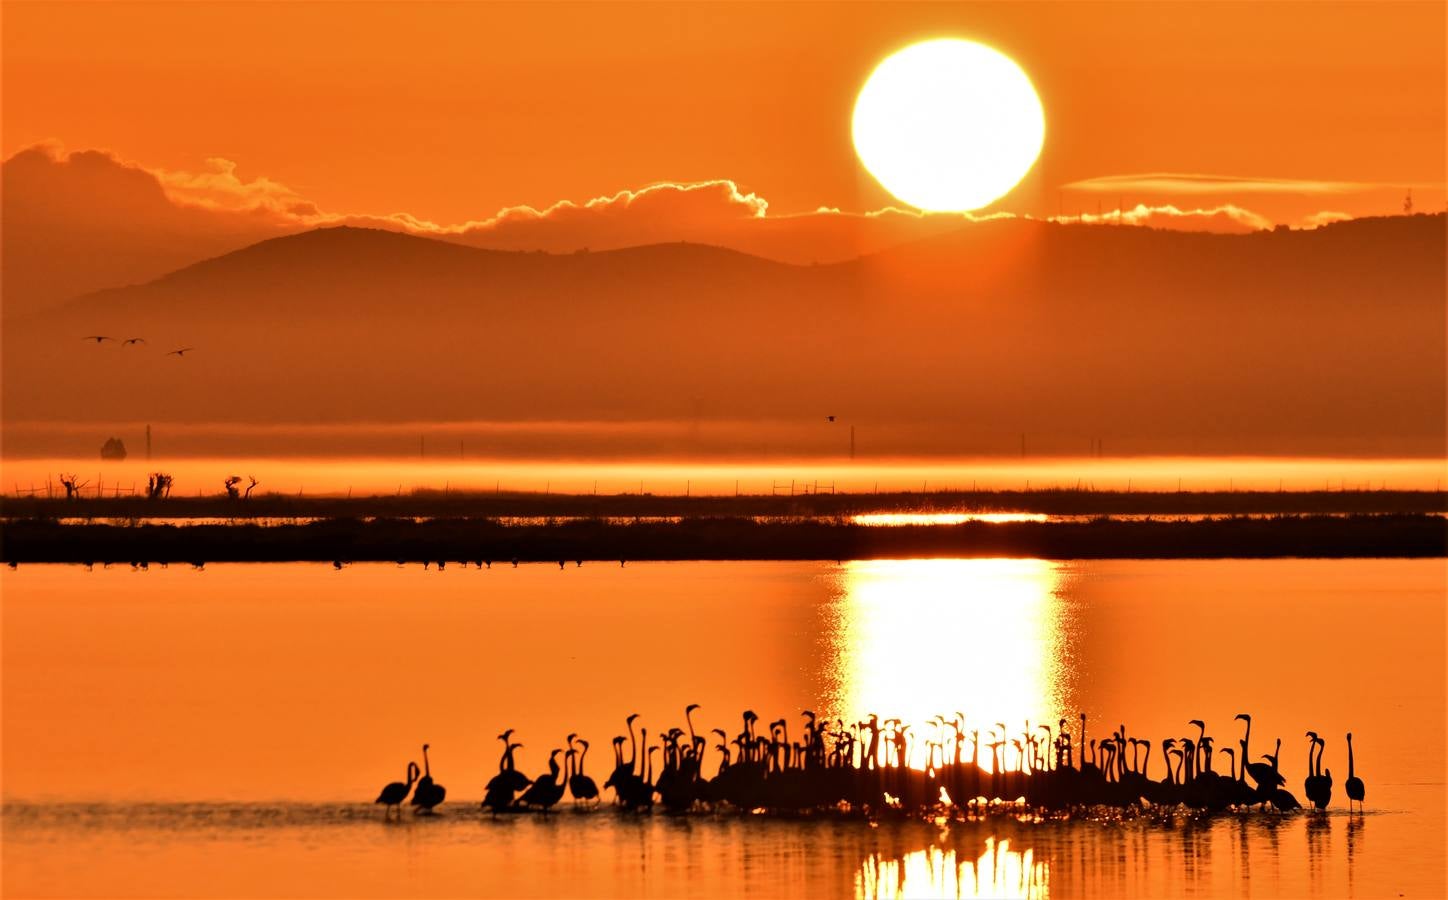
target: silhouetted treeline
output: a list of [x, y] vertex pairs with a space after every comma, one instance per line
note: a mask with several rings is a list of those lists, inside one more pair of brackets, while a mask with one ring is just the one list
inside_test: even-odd
[[663, 517], [832, 517], [891, 512], [1020, 512], [1056, 515], [1192, 515], [1366, 513], [1448, 513], [1448, 492], [1383, 490], [1281, 492], [1277, 491], [1157, 492], [1062, 490], [958, 491], [720, 496], [629, 494], [618, 495], [418, 491], [390, 496], [344, 497], [256, 494], [239, 503], [218, 492], [212, 496], [151, 499], [142, 497], [90, 498], [0, 497], [0, 518], [237, 518], [444, 517]]
[[608, 523], [598, 520], [511, 526], [484, 519], [328, 519], [305, 524], [148, 525], [62, 524], [44, 520], [14, 520], [5, 524], [0, 549], [4, 561], [27, 562], [392, 561], [403, 562], [440, 561], [486, 565], [511, 561], [552, 562], [643, 560], [814, 560], [928, 557], [1137, 558], [1435, 557], [1448, 556], [1448, 519], [1422, 515], [1353, 515], [1215, 519], [1190, 522], [1100, 520], [1062, 523], [967, 523], [956, 525], [869, 527], [833, 520], [760, 521], [746, 518], [687, 518], [677, 522]]

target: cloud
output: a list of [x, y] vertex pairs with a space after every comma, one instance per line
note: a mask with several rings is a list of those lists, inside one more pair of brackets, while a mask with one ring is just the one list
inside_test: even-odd
[[212, 209], [251, 212], [265, 210], [301, 219], [322, 215], [317, 207], [286, 186], [262, 176], [246, 182], [237, 175], [237, 163], [217, 157], [206, 159], [206, 169], [198, 173], [156, 170], [155, 174], [168, 196], [179, 203]]
[[526, 206], [505, 207], [488, 220], [471, 223], [454, 232], [469, 242], [500, 248], [570, 250], [584, 247], [603, 248], [682, 240], [702, 240], [721, 228], [766, 217], [769, 203], [755, 193], [742, 191], [734, 181], [721, 179], [689, 184], [660, 183], [637, 190], [628, 190], [578, 203], [564, 200], [541, 210]]
[[1126, 225], [1186, 231], [1206, 231], [1224, 233], [1243, 233], [1274, 228], [1273, 221], [1254, 211], [1231, 204], [1224, 204], [1213, 207], [1184, 209], [1170, 204], [1152, 206], [1139, 204], [1124, 210], [1112, 210], [1097, 214], [1084, 213], [1076, 216], [1052, 216], [1051, 221], [1070, 224]]
[[[0, 277], [6, 315], [21, 314], [83, 293], [151, 279], [204, 258], [307, 227], [290, 214], [274, 211], [259, 202], [222, 202], [228, 176], [243, 194], [249, 191], [253, 198], [276, 189], [245, 184], [221, 167], [195, 176], [177, 177], [122, 160], [104, 150], [67, 151], [58, 143], [50, 142], [21, 150], [4, 162], [0, 212], [4, 222], [0, 248], [5, 262]], [[209, 203], [183, 202], [168, 186], [168, 181], [196, 200], [211, 182]]]
[[1296, 227], [1307, 230], [1313, 229], [1337, 222], [1347, 221], [1356, 218], [1347, 212], [1334, 211], [1322, 211], [1304, 217], [1297, 223]]
[[1062, 189], [1105, 193], [1202, 194], [1287, 194], [1306, 195], [1363, 193], [1391, 188], [1398, 189], [1413, 187], [1442, 188], [1441, 184], [1413, 184], [1225, 176], [1194, 173], [1147, 173], [1095, 177], [1066, 184]]
[[[404, 212], [378, 213], [325, 211], [298, 191], [264, 175], [244, 176], [237, 162], [215, 156], [194, 172], [147, 167], [102, 150], [68, 151], [52, 141], [20, 151], [4, 162], [4, 291], [7, 312], [19, 311], [88, 291], [155, 278], [181, 266], [267, 238], [322, 226], [357, 225], [432, 237], [488, 249], [573, 252], [682, 241], [711, 244], [795, 264], [839, 262], [982, 222], [1015, 217], [1010, 213], [971, 214], [929, 213], [891, 206], [857, 213], [826, 206], [800, 213], [778, 214], [763, 195], [725, 178], [689, 183], [664, 182], [578, 201], [563, 200], [545, 207], [509, 206], [485, 218], [454, 224], [439, 224]], [[1222, 198], [1223, 203], [1143, 203], [1121, 211], [1053, 218], [1068, 223], [1129, 225], [1177, 230], [1240, 233], [1274, 227], [1270, 217]], [[1372, 184], [1255, 179], [1165, 173], [1088, 179], [1067, 188], [1120, 193], [1151, 188], [1199, 196], [1227, 193], [1309, 191], [1340, 194]], [[1350, 217], [1347, 213], [1294, 211], [1293, 223], [1309, 228]]]

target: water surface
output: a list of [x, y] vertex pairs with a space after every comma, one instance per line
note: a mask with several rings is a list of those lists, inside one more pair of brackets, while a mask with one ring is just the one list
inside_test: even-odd
[[[7, 896], [253, 896], [834, 894], [949, 896], [1205, 893], [1298, 896], [1432, 896], [1444, 893], [1445, 563], [1441, 561], [1050, 562], [1031, 560], [910, 560], [843, 563], [677, 563], [436, 569], [298, 564], [152, 568], [29, 566], [3, 573], [4, 889]], [[533, 775], [570, 730], [594, 741], [588, 767], [597, 776], [613, 763], [607, 742], [631, 711], [651, 733], [678, 724], [686, 703], [701, 703], [696, 725], [736, 731], [743, 708], [798, 723], [801, 709], [853, 721], [869, 711], [917, 722], [961, 709], [972, 728], [1007, 722], [1012, 730], [1086, 712], [1097, 736], [1125, 722], [1134, 736], [1190, 736], [1189, 719], [1204, 718], [1221, 748], [1240, 739], [1235, 712], [1254, 713], [1253, 754], [1281, 735], [1288, 785], [1300, 795], [1308, 728], [1324, 734], [1337, 788], [1330, 816], [1058, 824], [787, 821], [757, 817], [629, 818], [608, 810], [494, 820], [475, 811], [507, 726], [518, 729], [521, 768]], [[437, 820], [385, 825], [370, 800], [426, 742], [449, 799]], [[1369, 814], [1345, 815], [1345, 731], [1353, 730]]]

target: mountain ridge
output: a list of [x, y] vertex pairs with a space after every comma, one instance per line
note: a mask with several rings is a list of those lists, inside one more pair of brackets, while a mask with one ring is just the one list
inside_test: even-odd
[[[259, 421], [321, 417], [331, 421], [480, 420], [506, 418], [781, 419], [842, 410], [856, 422], [897, 422], [938, 431], [947, 442], [983, 432], [1151, 433], [1161, 445], [1236, 451], [1288, 440], [1325, 453], [1370, 434], [1390, 452], [1437, 452], [1444, 435], [1445, 216], [1434, 214], [1238, 236], [1014, 220], [981, 224], [844, 262], [797, 266], [710, 245], [672, 243], [568, 254], [480, 249], [377, 229], [340, 227], [275, 238], [177, 270], [155, 281], [91, 294], [5, 327], [4, 395], [6, 420], [122, 419]], [[80, 341], [83, 335], [145, 336], [149, 344], [125, 349]], [[181, 360], [163, 352], [185, 346], [198, 348]]]

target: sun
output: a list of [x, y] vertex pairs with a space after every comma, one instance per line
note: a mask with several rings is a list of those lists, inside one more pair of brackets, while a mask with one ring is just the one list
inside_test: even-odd
[[856, 99], [852, 125], [854, 146], [863, 165], [894, 197], [925, 211], [967, 211], [985, 207], [1011, 190], [1032, 167], [1043, 145], [1045, 126], [1042, 104], [1028, 76], [1013, 60], [984, 44], [958, 39], [940, 39], [914, 44], [882, 60], [867, 80]]

